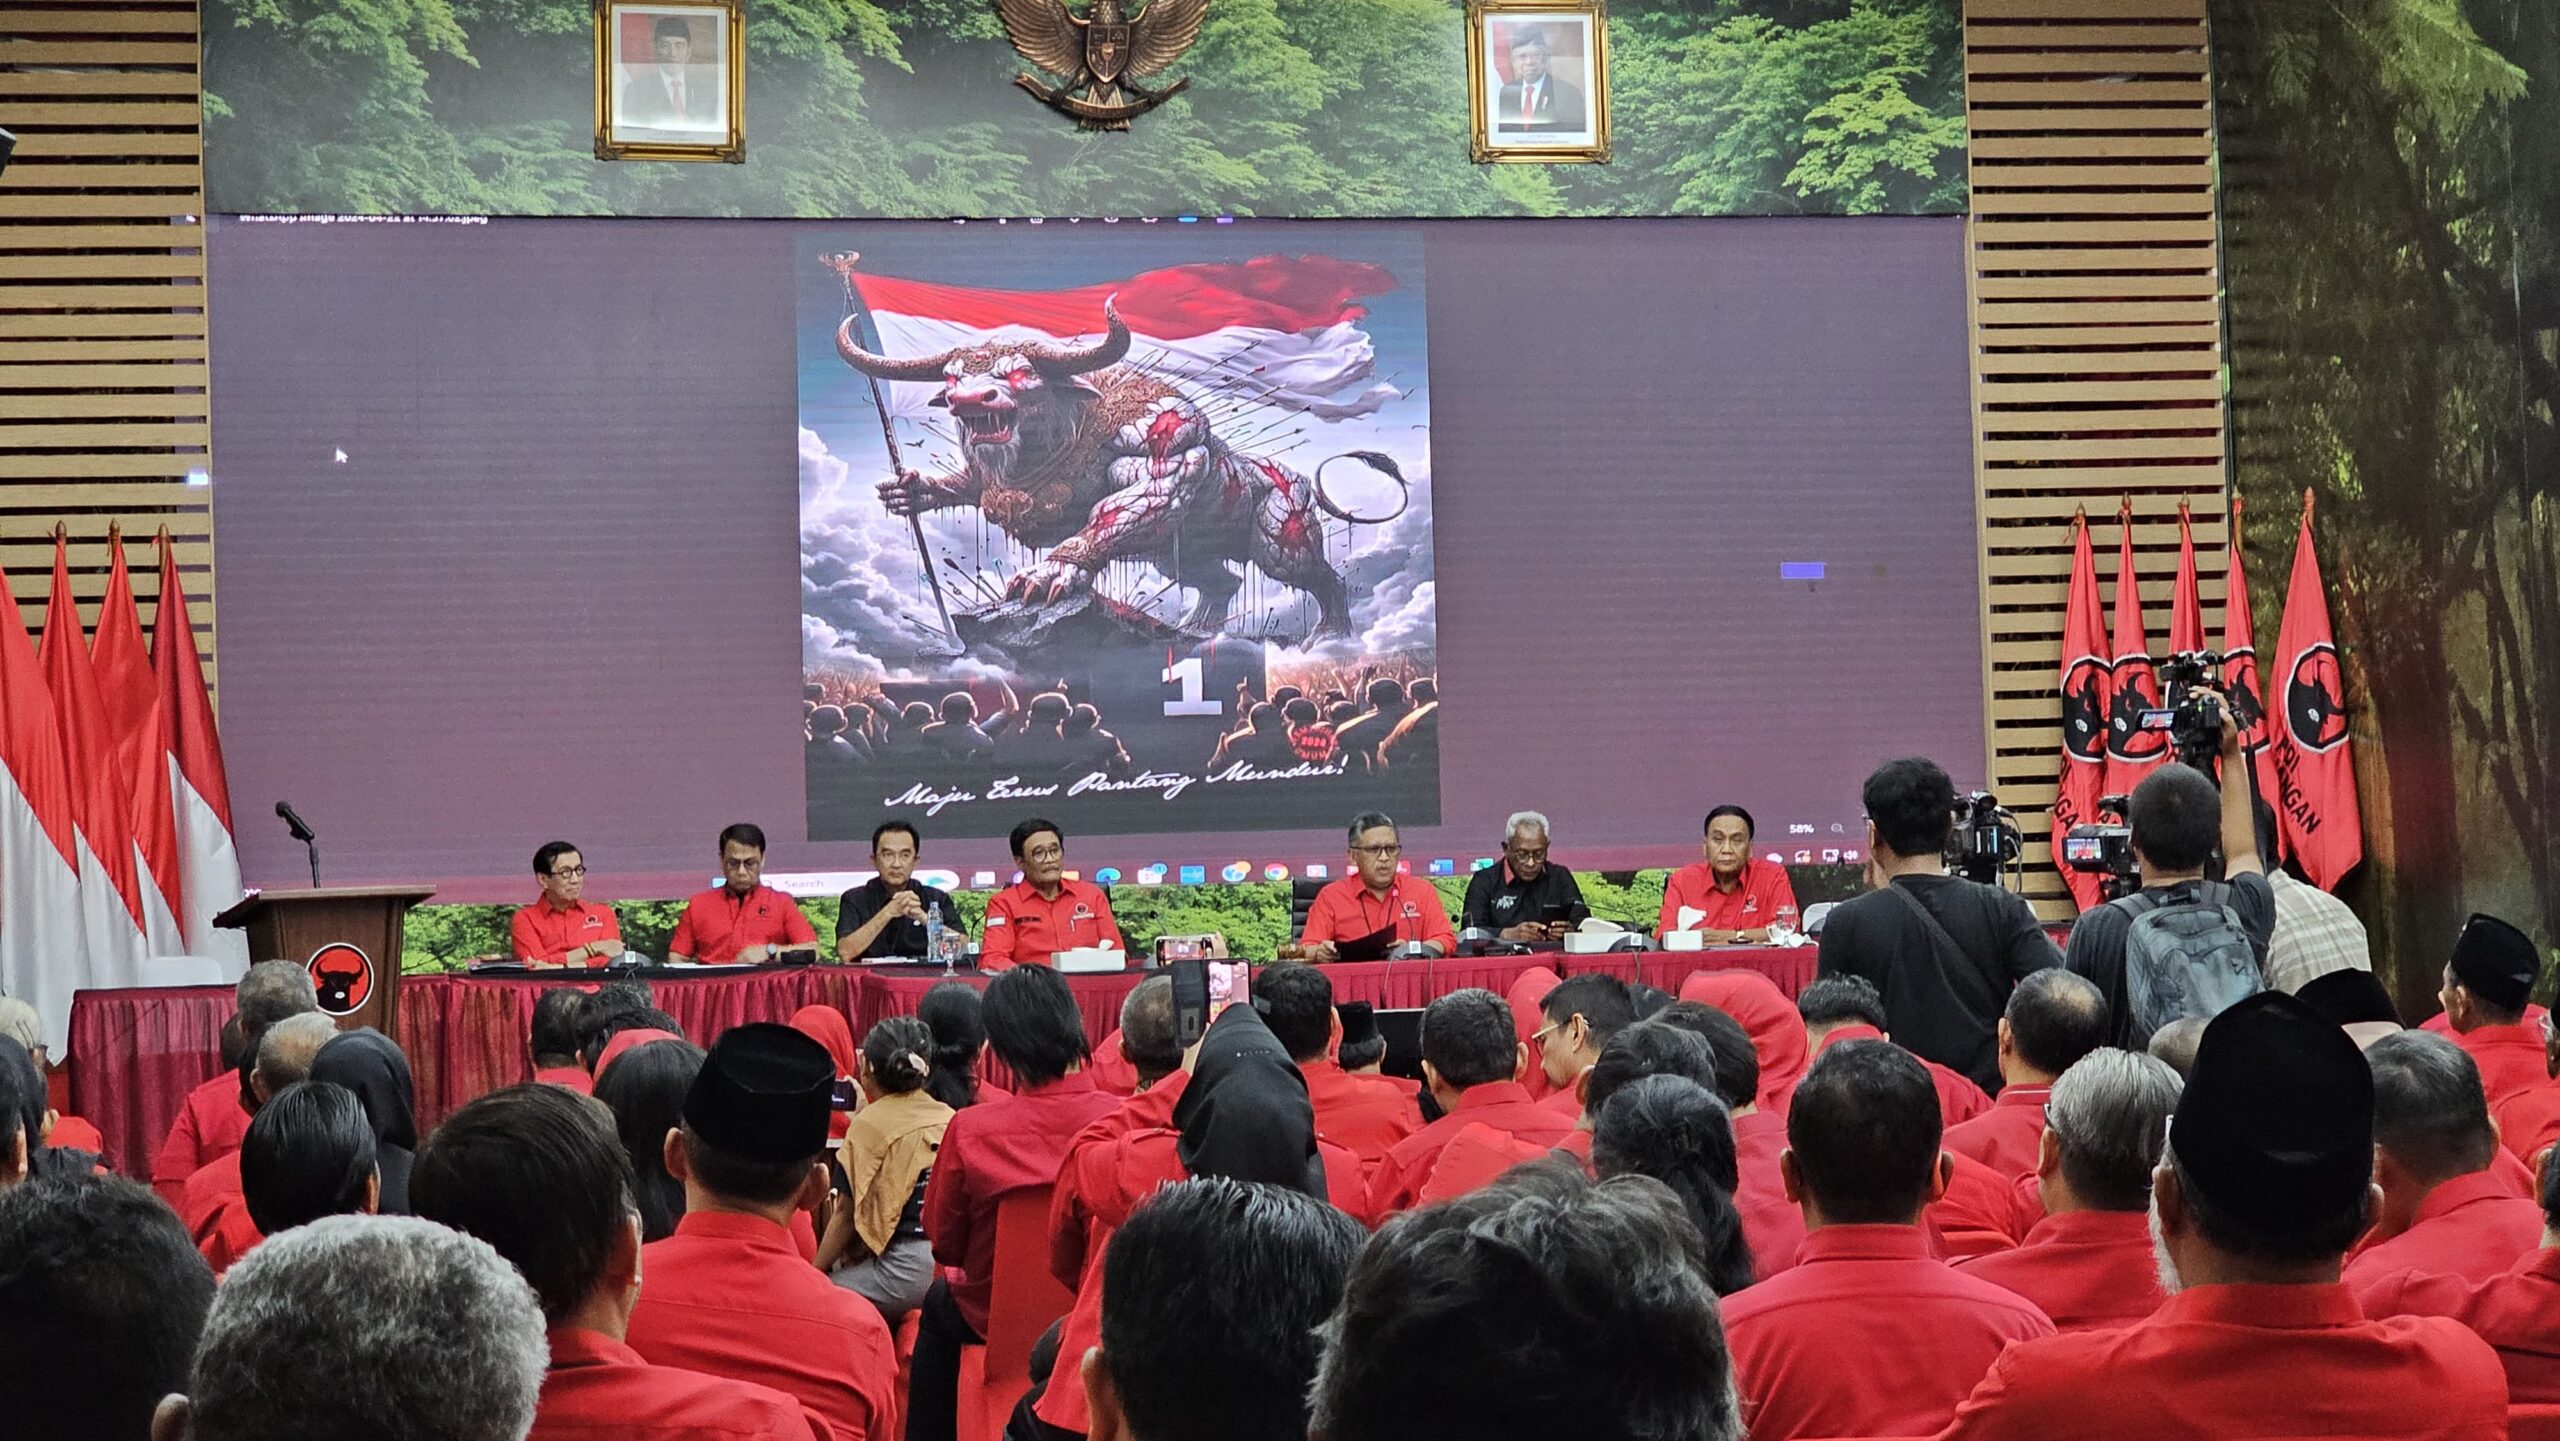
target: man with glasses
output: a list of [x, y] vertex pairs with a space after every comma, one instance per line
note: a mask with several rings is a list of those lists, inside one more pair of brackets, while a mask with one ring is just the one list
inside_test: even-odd
[[531, 968], [598, 967], [624, 951], [616, 914], [610, 907], [581, 900], [586, 871], [580, 850], [568, 841], [551, 841], [538, 849], [531, 862], [542, 892], [537, 902], [514, 911], [511, 924], [513, 957]]
[[1050, 966], [1057, 951], [1101, 946], [1125, 951], [1126, 945], [1102, 888], [1063, 874], [1063, 834], [1054, 822], [1035, 817], [1017, 824], [1009, 835], [1010, 850], [1021, 867], [1022, 879], [989, 898], [980, 953], [980, 968], [992, 972], [1023, 965]]
[[767, 840], [759, 826], [739, 822], [722, 830], [719, 840], [724, 885], [694, 895], [689, 900], [668, 943], [668, 961], [675, 963], [752, 964], [775, 960], [788, 950], [814, 951], [818, 940], [813, 926], [791, 897], [760, 882]]
[[1473, 873], [1461, 909], [1461, 929], [1494, 931], [1503, 940], [1533, 943], [1556, 941], [1588, 916], [1589, 910], [1569, 869], [1549, 861], [1549, 825], [1546, 816], [1532, 810], [1512, 814], [1506, 823], [1501, 861]]
[[1400, 873], [1401, 844], [1395, 821], [1381, 812], [1363, 812], [1349, 824], [1347, 856], [1351, 873], [1327, 885], [1315, 896], [1301, 938], [1304, 958], [1318, 963], [1342, 959], [1346, 943], [1384, 941], [1389, 946], [1417, 944], [1426, 956], [1446, 956], [1454, 947], [1454, 936], [1445, 907], [1436, 889], [1420, 878]]

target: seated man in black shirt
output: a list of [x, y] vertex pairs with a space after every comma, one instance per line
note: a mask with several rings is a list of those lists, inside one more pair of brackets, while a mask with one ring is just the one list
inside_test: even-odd
[[[2138, 785], [2129, 800], [2127, 818], [2142, 891], [2083, 912], [2073, 927], [2066, 954], [2068, 968], [2095, 981], [2108, 997], [2112, 1021], [2109, 1045], [2141, 1050], [2148, 1044], [2152, 1030], [2138, 1021], [2129, 1002], [2126, 983], [2127, 943], [2137, 916], [2163, 904], [2199, 903], [2226, 908], [2233, 913], [2262, 977], [2276, 919], [2275, 897], [2258, 854], [2249, 765], [2225, 706], [2220, 741], [2221, 773], [2232, 782], [2221, 788], [2203, 772], [2175, 763], [2160, 767]], [[2223, 862], [2220, 883], [2205, 879], [2218, 843]]]
[[1989, 1092], [2000, 1085], [1995, 1032], [2011, 990], [2026, 974], [2058, 964], [2062, 957], [2026, 902], [2014, 893], [1947, 874], [1943, 854], [1953, 823], [1956, 790], [1944, 769], [1924, 757], [1889, 761], [1870, 775], [1863, 788], [1871, 870], [1879, 888], [1833, 908], [1818, 935], [1820, 974], [1861, 976], [1877, 988], [1893, 1018], [1892, 1039], [1914, 1053], [1963, 1074]]
[[1549, 824], [1543, 813], [1527, 811], [1512, 814], [1506, 825], [1502, 861], [1473, 873], [1462, 906], [1460, 929], [1495, 930], [1502, 939], [1532, 943], [1557, 940], [1590, 914], [1575, 880], [1567, 868], [1549, 861]]
[[872, 857], [879, 874], [869, 881], [845, 892], [841, 898], [835, 950], [839, 961], [888, 958], [927, 958], [927, 931], [924, 922], [928, 907], [938, 911], [946, 932], [961, 932], [964, 922], [950, 894], [912, 879], [920, 851], [920, 839], [913, 825], [894, 819], [877, 826], [872, 837]]

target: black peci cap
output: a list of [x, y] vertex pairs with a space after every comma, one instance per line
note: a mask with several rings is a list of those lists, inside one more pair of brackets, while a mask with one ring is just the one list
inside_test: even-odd
[[2230, 1006], [2208, 1023], [2170, 1125], [2170, 1144], [2185, 1175], [2213, 1206], [2268, 1230], [2282, 1231], [2325, 1220], [2358, 1205], [2371, 1181], [2373, 1085], [2370, 1067], [2358, 1047], [2334, 1021], [2293, 995], [2265, 991]]
[[713, 1043], [685, 1099], [681, 1118], [694, 1135], [712, 1148], [750, 1162], [778, 1163], [809, 1159], [824, 1150], [829, 1136], [831, 1094], [836, 1080], [835, 1062], [820, 1043], [789, 1026], [753, 1022], [730, 1028]]
[[2511, 924], [2491, 916], [2476, 913], [2469, 918], [2453, 949], [2449, 964], [2456, 980], [2484, 1001], [2503, 1010], [2520, 1010], [2526, 1005], [2540, 969], [2541, 955], [2529, 936]]
[[2366, 1023], [2402, 1023], [2386, 989], [2372, 972], [2358, 968], [2345, 968], [2324, 974], [2300, 986], [2296, 996], [2339, 1026]]

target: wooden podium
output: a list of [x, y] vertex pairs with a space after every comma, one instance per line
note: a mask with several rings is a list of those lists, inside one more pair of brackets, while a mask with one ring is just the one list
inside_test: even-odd
[[392, 1035], [406, 911], [435, 893], [428, 885], [278, 889], [255, 892], [214, 918], [215, 925], [246, 930], [251, 960], [286, 959], [306, 967], [312, 976], [323, 1009], [345, 1028], [368, 1026]]

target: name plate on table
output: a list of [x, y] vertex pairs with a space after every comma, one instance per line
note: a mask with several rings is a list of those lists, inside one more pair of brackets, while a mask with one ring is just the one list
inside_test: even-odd
[[1054, 969], [1066, 974], [1119, 973], [1127, 968], [1128, 953], [1115, 948], [1075, 948], [1053, 952]]

